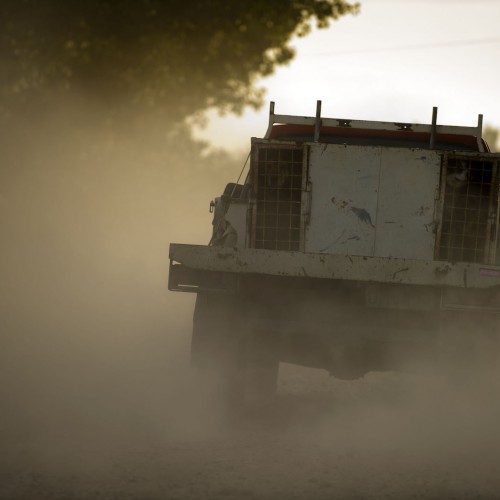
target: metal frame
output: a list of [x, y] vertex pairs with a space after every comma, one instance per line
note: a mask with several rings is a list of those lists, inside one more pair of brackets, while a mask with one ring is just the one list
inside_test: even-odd
[[[445, 212], [447, 208], [451, 212], [449, 223], [453, 226], [453, 212], [455, 208], [464, 213], [462, 222], [466, 224], [468, 217], [467, 212], [477, 211], [477, 207], [468, 207], [469, 185], [467, 185], [466, 193], [457, 195], [467, 203], [463, 206], [447, 206], [446, 201], [447, 190], [452, 188], [447, 187], [447, 177], [450, 159], [467, 160], [469, 167], [472, 161], [491, 163], [491, 178], [487, 211], [484, 234], [485, 240], [483, 251], [483, 257], [480, 261], [475, 258], [475, 262], [481, 262], [487, 264], [496, 264], [496, 257], [497, 243], [499, 230], [498, 225], [500, 204], [498, 170], [500, 155], [489, 153], [451, 153], [445, 152], [442, 157], [441, 175], [436, 215], [437, 222], [434, 259], [443, 259], [442, 251], [448, 249], [447, 251], [458, 250], [463, 253], [468, 249], [463, 242], [458, 248], [453, 241], [446, 246], [442, 246], [443, 238], [443, 226], [445, 222]], [[451, 228], [446, 235], [454, 240], [459, 236]], [[472, 193], [470, 198], [477, 201], [482, 197]], [[480, 239], [481, 235], [476, 231], [475, 238]], [[466, 259], [460, 258], [456, 259], [448, 257], [449, 261]], [[463, 231], [462, 240], [467, 236]]]
[[341, 127], [376, 130], [397, 131], [421, 132], [430, 134], [430, 149], [434, 149], [435, 143], [436, 134], [446, 134], [470, 136], [474, 136], [477, 138], [479, 151], [484, 151], [482, 143], [483, 114], [478, 114], [478, 122], [476, 127], [469, 127], [445, 125], [437, 125], [437, 116], [438, 108], [434, 106], [432, 116], [432, 124], [403, 123], [393, 122], [369, 121], [335, 118], [321, 118], [321, 101], [317, 100], [316, 115], [313, 117], [278, 114], [275, 113], [275, 103], [271, 100], [269, 115], [269, 124], [264, 138], [267, 139], [271, 136], [272, 129], [274, 124], [289, 124], [314, 126], [314, 141], [319, 142], [320, 127]]
[[[257, 199], [253, 200], [252, 213], [251, 246], [255, 248], [263, 248], [275, 250], [304, 250], [303, 233], [304, 229], [303, 212], [303, 194], [305, 182], [305, 163], [304, 158], [305, 148], [294, 143], [252, 140], [252, 163], [251, 168], [252, 182]], [[266, 158], [271, 150], [276, 154], [276, 158], [271, 159]], [[296, 152], [300, 153], [301, 161], [295, 161]], [[286, 152], [291, 158], [282, 158], [282, 152]], [[288, 167], [289, 172], [283, 175], [283, 166]], [[258, 157], [262, 151], [266, 153], [265, 159]], [[295, 172], [300, 164], [300, 178]], [[279, 185], [282, 180], [284, 185]], [[273, 207], [269, 213], [269, 207]], [[297, 238], [292, 237], [296, 233]], [[282, 237], [286, 234], [287, 238]]]
[[172, 267], [174, 261], [191, 269], [229, 273], [328, 279], [368, 282], [366, 277], [370, 276], [370, 283], [393, 283], [413, 285], [444, 286], [458, 287], [466, 289], [500, 287], [500, 266], [472, 263], [456, 263], [387, 257], [371, 257], [351, 255], [325, 254], [253, 249], [236, 249], [228, 247], [212, 247], [200, 245], [171, 244], [169, 255]]
[[309, 171], [309, 165], [310, 147], [306, 143], [303, 147], [302, 194], [301, 201], [301, 217], [300, 240], [300, 250], [305, 253], [306, 241], [306, 226], [309, 224], [311, 212], [312, 194], [311, 190], [312, 190]]

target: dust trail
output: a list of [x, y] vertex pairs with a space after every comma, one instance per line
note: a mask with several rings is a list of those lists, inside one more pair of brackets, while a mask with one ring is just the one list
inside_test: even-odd
[[[232, 171], [233, 159], [202, 156], [195, 147], [187, 153], [182, 137], [175, 141], [179, 149], [170, 151], [171, 144], [157, 143], [147, 135], [117, 136], [100, 124], [97, 111], [77, 102], [63, 102], [64, 113], [55, 113], [12, 122], [1, 131], [0, 218], [2, 235], [0, 297], [1, 344], [0, 357], [0, 381], [3, 467], [22, 467], [41, 477], [52, 474], [64, 461], [51, 460], [57, 453], [87, 446], [111, 450], [132, 435], [150, 442], [169, 432], [170, 421], [183, 422], [174, 406], [189, 383], [189, 331], [194, 297], [167, 293], [168, 245], [170, 241], [206, 242], [210, 234], [210, 220], [206, 209], [211, 196], [223, 188], [221, 177]], [[159, 124], [150, 123], [151, 131]]]
[[[495, 498], [499, 490], [498, 384], [455, 388], [436, 375], [371, 374], [354, 382], [342, 382], [329, 378], [327, 373], [282, 365], [278, 397], [267, 406], [248, 409], [229, 425], [210, 399], [200, 391], [189, 365], [189, 340], [193, 296], [166, 292], [168, 242], [206, 243], [211, 230], [208, 202], [238, 173], [241, 163], [187, 152], [184, 142], [160, 156], [152, 155], [151, 138], [125, 140], [95, 131], [91, 111], [75, 106], [72, 114], [20, 123], [2, 134], [0, 213], [2, 233], [1, 258], [1, 410], [0, 499], [229, 498]], [[68, 125], [68, 115], [80, 122], [78, 133]]]

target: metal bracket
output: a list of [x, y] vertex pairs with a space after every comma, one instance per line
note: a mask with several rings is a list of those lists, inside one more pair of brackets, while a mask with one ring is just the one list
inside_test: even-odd
[[437, 107], [433, 107], [432, 120], [431, 128], [430, 143], [429, 145], [430, 149], [434, 149], [435, 147], [436, 132], [437, 126], [437, 115], [438, 109]]
[[477, 135], [477, 139], [478, 149], [480, 152], [484, 152], [484, 148], [482, 138], [483, 118], [483, 114], [479, 114], [478, 116]]
[[318, 142], [319, 140], [320, 131], [321, 123], [321, 104], [322, 104], [321, 100], [317, 100], [316, 113], [315, 123], [314, 136], [314, 142]]

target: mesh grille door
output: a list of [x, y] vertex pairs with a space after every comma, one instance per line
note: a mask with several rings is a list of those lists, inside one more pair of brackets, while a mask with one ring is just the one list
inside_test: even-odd
[[256, 198], [256, 207], [253, 218], [252, 243], [253, 248], [277, 250], [301, 250], [303, 237], [303, 226], [301, 214], [301, 206], [304, 177], [303, 173], [303, 148], [289, 145], [263, 144], [254, 143], [252, 159], [252, 175]]
[[447, 155], [443, 159], [441, 187], [442, 215], [437, 244], [437, 259], [442, 260], [482, 263], [494, 262], [495, 258], [494, 253], [496, 247], [497, 229], [498, 182], [497, 161], [478, 156], [460, 155]]

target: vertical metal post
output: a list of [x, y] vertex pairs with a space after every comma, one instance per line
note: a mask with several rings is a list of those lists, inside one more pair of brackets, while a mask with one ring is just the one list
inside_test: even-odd
[[256, 246], [257, 211], [257, 202], [256, 191], [258, 188], [258, 173], [259, 164], [258, 160], [259, 150], [258, 145], [252, 144], [250, 156], [250, 161], [251, 161], [249, 173], [250, 178], [250, 182], [253, 187], [252, 191], [253, 193], [250, 198], [249, 202], [249, 206], [247, 210], [247, 222], [250, 218], [250, 229], [248, 230], [249, 244], [249, 248], [255, 248]]
[[438, 109], [437, 107], [433, 107], [432, 120], [431, 132], [430, 139], [430, 146], [429, 144], [430, 149], [434, 149], [435, 145], [436, 134], [437, 122], [437, 113]]
[[484, 250], [484, 257], [483, 262], [491, 264], [495, 264], [496, 260], [496, 252], [498, 233], [498, 163], [495, 161], [492, 165], [492, 176], [490, 188], [488, 211], [488, 216], [486, 228], [486, 237], [487, 235], [486, 244]]
[[309, 223], [310, 218], [311, 198], [311, 189], [309, 175], [309, 160], [310, 146], [303, 146], [302, 166], [301, 201], [301, 211], [300, 234], [300, 243], [299, 250], [305, 253], [306, 243], [306, 227]]
[[494, 190], [494, 195], [497, 199], [496, 208], [496, 216], [494, 228], [493, 245], [490, 256], [490, 262], [494, 264], [498, 265], [499, 260], [499, 256], [497, 256], [497, 251], [499, 236], [500, 214], [500, 200], [498, 180], [498, 176], [499, 166], [498, 162], [493, 163], [493, 169], [495, 180], [495, 184], [492, 184], [491, 190]]
[[269, 117], [269, 121], [268, 128], [264, 137], [264, 139], [268, 139], [271, 135], [272, 129], [274, 122], [274, 116], [275, 102], [271, 100], [270, 104]]
[[482, 138], [483, 117], [483, 116], [484, 115], [480, 114], [478, 116], [478, 123], [477, 127], [478, 131], [477, 134], [479, 138]]
[[437, 201], [437, 207], [435, 219], [437, 221], [434, 256], [435, 260], [443, 260], [448, 257], [449, 247], [445, 249], [446, 251], [446, 258], [441, 252], [441, 239], [443, 223], [444, 207], [446, 188], [446, 182], [448, 166], [448, 153], [446, 152], [442, 155], [441, 166], [441, 172], [439, 188], [439, 197]]
[[484, 152], [484, 148], [482, 138], [483, 118], [483, 114], [479, 114], [478, 116], [477, 135], [477, 139], [478, 149], [480, 152]]
[[321, 121], [321, 100], [317, 100], [316, 113], [315, 127], [314, 134], [314, 142], [318, 142], [319, 140]]

